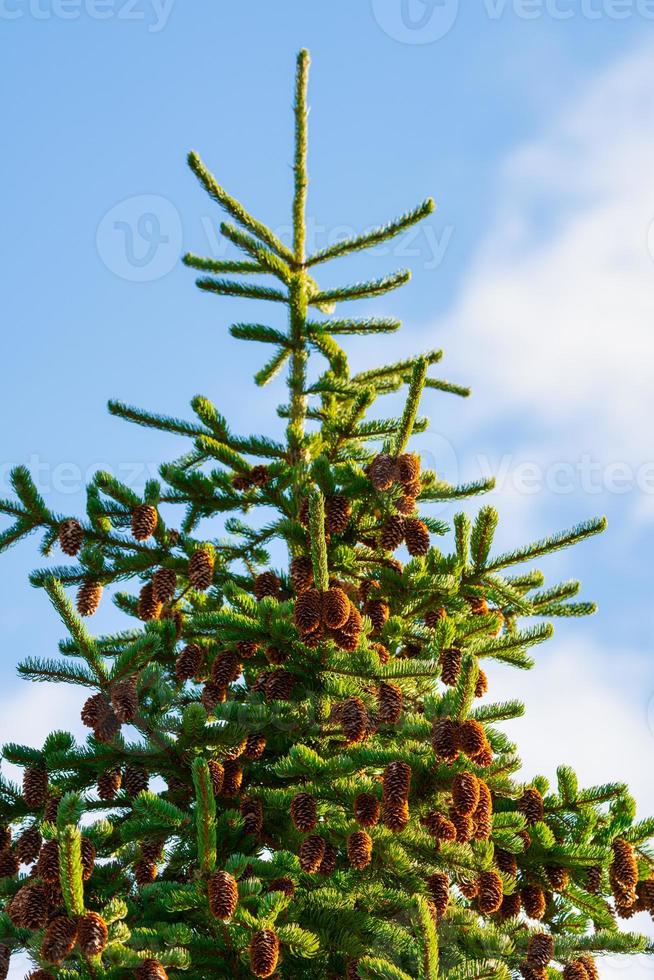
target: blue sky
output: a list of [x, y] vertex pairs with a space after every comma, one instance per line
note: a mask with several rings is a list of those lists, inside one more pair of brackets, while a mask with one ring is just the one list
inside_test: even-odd
[[[651, 557], [654, 481], [651, 431], [654, 216], [654, 5], [648, 0], [487, 0], [458, 9], [452, 0], [373, 0], [229, 4], [199, 0], [0, 0], [0, 69], [5, 93], [2, 126], [4, 369], [1, 394], [0, 477], [5, 495], [8, 466], [27, 461], [51, 505], [72, 515], [82, 510], [82, 477], [102, 465], [133, 481], [182, 450], [178, 440], [120, 423], [104, 411], [110, 397], [182, 415], [195, 392], [209, 395], [240, 431], [274, 431], [280, 383], [258, 392], [249, 381], [263, 355], [227, 334], [229, 323], [262, 316], [254, 305], [199, 294], [176, 256], [186, 249], [215, 255], [217, 213], [185, 167], [186, 150], [196, 148], [226, 187], [283, 235], [289, 219], [293, 58], [301, 45], [312, 49], [309, 230], [318, 247], [347, 230], [363, 230], [433, 194], [439, 208], [418, 236], [341, 263], [325, 275], [325, 283], [375, 276], [408, 264], [415, 273], [409, 286], [385, 300], [371, 302], [357, 312], [401, 315], [402, 335], [349, 346], [356, 365], [382, 362], [408, 350], [445, 347], [444, 376], [474, 386], [468, 403], [431, 392], [423, 406], [434, 422], [419, 448], [448, 478], [474, 478], [489, 468], [501, 473], [494, 500], [502, 515], [499, 545], [518, 544], [597, 513], [609, 513], [608, 534], [542, 565], [551, 578], [579, 576], [601, 610], [593, 620], [562, 624], [529, 678], [498, 671], [496, 689], [527, 696], [528, 716], [515, 727], [529, 771], [554, 771], [541, 746], [544, 726], [562, 761], [574, 763], [588, 780], [628, 775], [643, 809], [654, 813], [654, 792], [645, 772], [653, 734]], [[36, 557], [31, 542], [2, 557], [0, 738], [39, 739], [50, 726], [69, 727], [77, 715], [79, 694], [26, 686], [15, 679], [15, 661], [26, 655], [50, 655], [61, 631], [45, 599], [24, 581]], [[116, 620], [107, 602], [95, 619], [100, 631]]]

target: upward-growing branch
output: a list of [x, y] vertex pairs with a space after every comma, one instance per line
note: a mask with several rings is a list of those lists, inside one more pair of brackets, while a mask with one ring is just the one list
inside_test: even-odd
[[288, 433], [289, 453], [292, 462], [299, 462], [303, 455], [302, 447], [307, 406], [307, 398], [305, 393], [306, 381], [307, 344], [306, 340], [309, 297], [308, 275], [305, 266], [306, 234], [306, 202], [308, 182], [307, 167], [307, 97], [308, 75], [310, 59], [307, 51], [303, 50], [298, 54], [294, 110], [295, 120], [295, 143], [293, 221], [295, 271], [289, 284], [290, 332], [292, 351], [288, 382], [290, 396]]

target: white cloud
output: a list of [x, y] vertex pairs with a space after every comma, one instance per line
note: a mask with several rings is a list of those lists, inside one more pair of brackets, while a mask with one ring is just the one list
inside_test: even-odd
[[[506, 162], [497, 188], [497, 216], [479, 249], [459, 299], [445, 325], [448, 363], [470, 365], [479, 408], [486, 416], [509, 417], [522, 410], [540, 416], [546, 443], [597, 451], [603, 459], [652, 459], [649, 421], [654, 411], [654, 260], [648, 249], [648, 229], [654, 217], [654, 83], [651, 69], [653, 49], [650, 44], [590, 82], [586, 93], [574, 101], [537, 139], [515, 151]], [[442, 340], [443, 323], [433, 333]]]

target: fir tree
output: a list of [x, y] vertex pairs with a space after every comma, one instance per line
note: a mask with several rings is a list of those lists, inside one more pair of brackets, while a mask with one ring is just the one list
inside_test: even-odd
[[[654, 819], [636, 822], [634, 802], [621, 783], [581, 789], [571, 768], [561, 765], [555, 787], [542, 777], [523, 783], [516, 749], [498, 726], [523, 712], [522, 704], [488, 696], [485, 661], [531, 668], [530, 650], [552, 635], [551, 618], [591, 614], [595, 606], [578, 600], [576, 581], [545, 587], [541, 572], [510, 569], [586, 539], [605, 527], [601, 519], [501, 555], [491, 548], [499, 515], [492, 507], [454, 518], [452, 551], [446, 545], [447, 524], [418, 512], [425, 504], [466, 498], [491, 489], [490, 481], [454, 487], [422, 468], [408, 441], [427, 426], [418, 409], [426, 391], [468, 392], [431, 375], [439, 350], [351, 375], [340, 336], [388, 334], [400, 325], [394, 320], [337, 318], [339, 302], [380, 296], [408, 281], [408, 272], [325, 290], [313, 279], [321, 264], [394, 237], [432, 212], [431, 199], [389, 224], [307, 256], [305, 240], [308, 54], [300, 52], [296, 77], [293, 246], [287, 246], [218, 184], [194, 152], [188, 161], [199, 182], [229, 217], [220, 230], [245, 256], [232, 262], [186, 255], [203, 291], [287, 305], [288, 332], [249, 322], [232, 326], [233, 336], [268, 345], [273, 352], [254, 380], [262, 386], [287, 369], [288, 401], [277, 410], [287, 424], [285, 440], [237, 435], [207, 397], [195, 397], [191, 422], [111, 402], [114, 415], [184, 437], [190, 444], [140, 495], [102, 471], [88, 485], [86, 518], [52, 513], [22, 466], [12, 473], [15, 497], [0, 504], [13, 523], [2, 535], [3, 548], [40, 529], [45, 556], [58, 548], [76, 563], [34, 572], [32, 583], [43, 587], [68, 630], [57, 658], [21, 662], [18, 672], [28, 680], [78, 684], [89, 691], [81, 716], [91, 733], [83, 746], [65, 732], [53, 732], [40, 749], [8, 744], [3, 756], [25, 770], [22, 786], [2, 781], [0, 973], [6, 977], [11, 952], [26, 949], [35, 962], [34, 980], [70, 977], [163, 980], [167, 977], [404, 978], [595, 978], [597, 953], [650, 951], [646, 939], [619, 929], [616, 918], [654, 910], [651, 839]], [[97, 609], [104, 585], [129, 583], [113, 600], [132, 622], [119, 632], [94, 638], [82, 621]], [[369, 415], [378, 397], [406, 388], [406, 406], [399, 419]], [[171, 503], [186, 508], [178, 530], [167, 526], [160, 510]], [[211, 518], [224, 518], [227, 537], [205, 540]], [[312, 353], [324, 359], [323, 371], [311, 381], [306, 366]], [[275, 516], [249, 524], [246, 515], [260, 506]], [[289, 556], [272, 568], [270, 552], [281, 542]], [[66, 590], [77, 587], [76, 609]]]

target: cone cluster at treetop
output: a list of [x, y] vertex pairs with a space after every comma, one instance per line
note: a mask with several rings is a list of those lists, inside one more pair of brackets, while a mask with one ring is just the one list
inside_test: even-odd
[[[308, 54], [300, 52], [296, 76], [293, 244], [290, 248], [222, 188], [194, 153], [188, 162], [202, 185], [231, 218], [220, 230], [245, 256], [232, 262], [186, 255], [186, 264], [203, 272], [199, 288], [224, 296], [257, 298], [289, 306], [288, 332], [249, 322], [231, 326], [233, 336], [271, 346], [272, 356], [254, 378], [262, 386], [287, 367], [286, 439], [235, 435], [207, 397], [193, 399], [194, 421], [183, 421], [111, 402], [114, 415], [185, 437], [184, 456], [161, 467], [161, 482], [149, 481], [142, 497], [102, 471], [88, 485], [86, 517], [52, 513], [23, 467], [12, 472], [16, 497], [0, 504], [12, 522], [0, 540], [5, 548], [35, 530], [44, 531], [43, 554], [61, 551], [76, 562], [35, 572], [31, 582], [44, 588], [68, 630], [56, 658], [21, 662], [18, 672], [29, 680], [79, 684], [88, 690], [81, 717], [91, 733], [81, 746], [67, 732], [53, 732], [39, 749], [9, 743], [3, 757], [24, 770], [22, 787], [4, 779], [0, 788], [0, 977], [7, 977], [12, 955], [25, 949], [33, 961], [32, 980], [75, 977], [150, 980], [239, 977], [491, 980], [595, 979], [598, 954], [650, 952], [650, 943], [618, 922], [644, 910], [654, 914], [653, 819], [636, 822], [634, 801], [621, 783], [580, 789], [573, 770], [562, 764], [555, 787], [540, 776], [524, 784], [516, 749], [498, 724], [522, 714], [522, 706], [489, 689], [483, 662], [494, 660], [523, 669], [533, 666], [528, 651], [551, 635], [550, 617], [592, 614], [593, 604], [576, 601], [578, 582], [545, 587], [539, 570], [506, 571], [602, 531], [602, 519], [502, 555], [491, 548], [498, 515], [492, 507], [454, 517], [452, 546], [444, 546], [449, 525], [422, 513], [425, 505], [484, 493], [492, 482], [453, 487], [422, 467], [408, 440], [428, 425], [418, 413], [422, 395], [468, 391], [432, 376], [438, 350], [352, 375], [338, 337], [390, 333], [400, 325], [395, 320], [337, 318], [339, 302], [379, 296], [407, 282], [408, 272], [324, 291], [313, 278], [321, 264], [394, 237], [432, 212], [431, 199], [390, 224], [305, 255]], [[93, 638], [82, 621], [97, 610], [105, 585], [128, 583], [112, 600], [130, 618], [120, 632]], [[369, 413], [378, 397], [406, 388], [406, 405], [399, 419]], [[271, 567], [270, 549], [281, 541], [289, 554], [285, 567]], [[208, 519], [224, 516], [225, 536], [207, 541]], [[185, 507], [177, 528], [163, 522], [171, 503]], [[312, 353], [322, 358], [320, 374], [306, 370]], [[266, 509], [252, 526], [244, 517], [258, 506]], [[258, 284], [261, 275], [275, 278], [276, 286]], [[76, 609], [66, 593], [77, 588]]]

